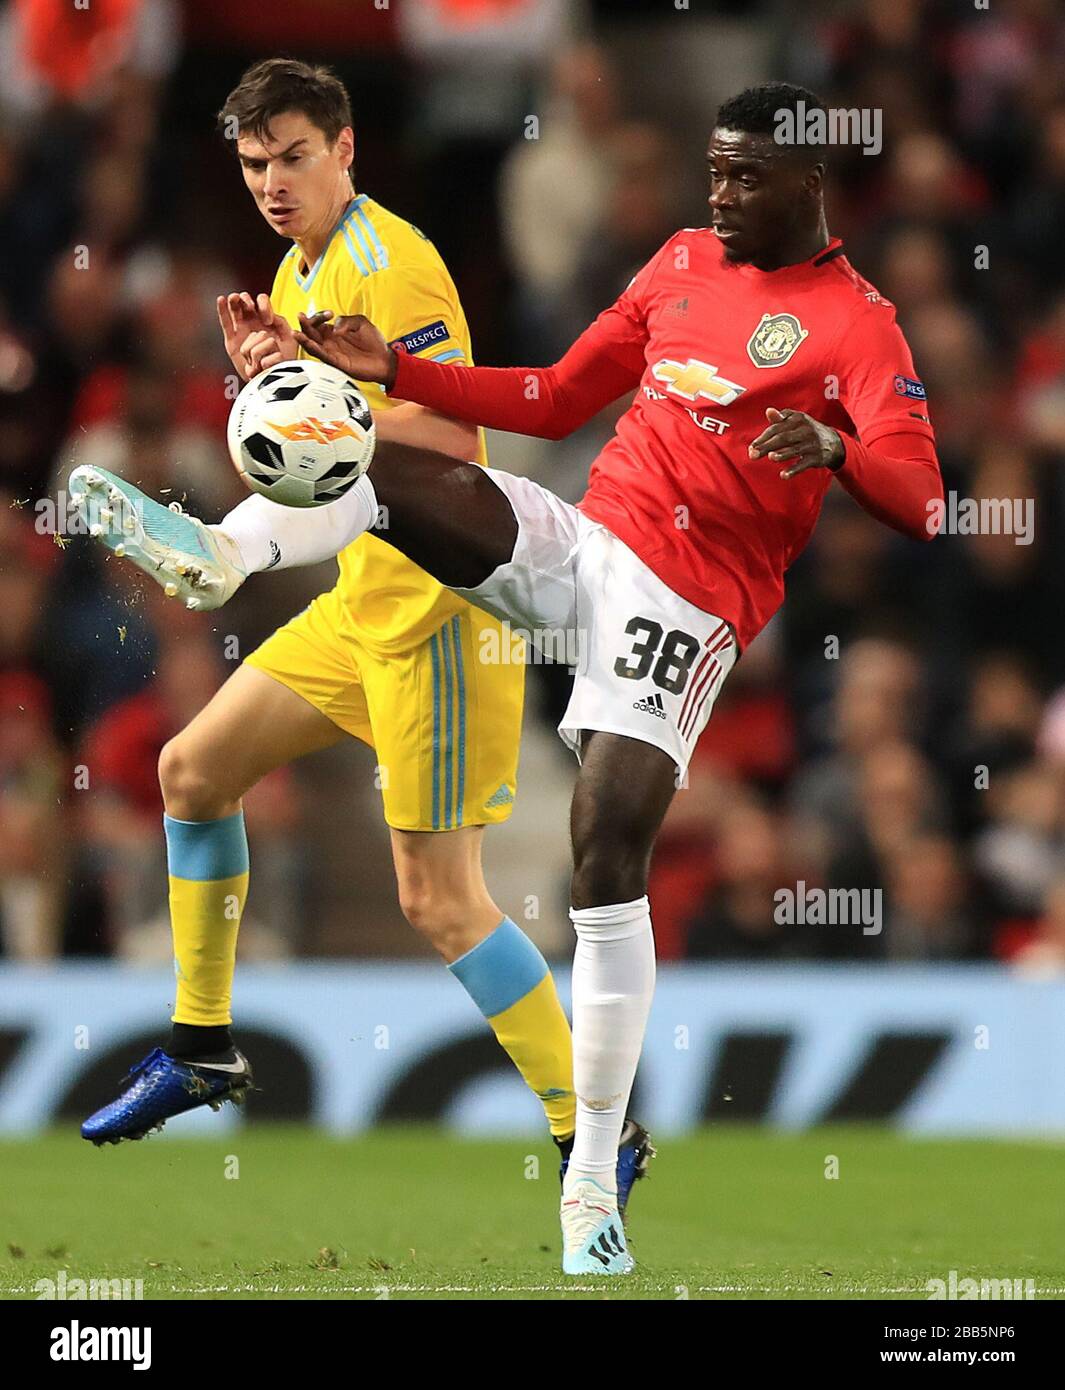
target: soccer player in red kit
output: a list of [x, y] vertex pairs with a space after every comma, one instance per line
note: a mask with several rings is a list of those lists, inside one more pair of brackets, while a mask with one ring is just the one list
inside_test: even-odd
[[[711, 226], [677, 232], [554, 367], [496, 369], [436, 363], [389, 346], [366, 319], [303, 318], [302, 345], [357, 380], [381, 383], [396, 397], [493, 428], [558, 439], [634, 388], [636, 397], [592, 467], [588, 492], [576, 509], [529, 480], [396, 445], [381, 444], [369, 473], [329, 509], [346, 519], [345, 544], [387, 507], [388, 529], [378, 533], [450, 588], [530, 632], [577, 628], [587, 653], [559, 732], [581, 759], [570, 817], [574, 862], [570, 910], [577, 937], [572, 996], [577, 1128], [562, 1194], [563, 1268], [567, 1273], [624, 1273], [633, 1267], [613, 1194], [617, 1146], [653, 993], [655, 962], [645, 880], [655, 836], [728, 671], [784, 600], [784, 573], [807, 544], [832, 477], [875, 517], [916, 539], [931, 537], [930, 505], [943, 495], [924, 393], [891, 306], [849, 265], [840, 242], [829, 235], [823, 209], [824, 150], [777, 143], [781, 112], [822, 106], [811, 92], [771, 83], [724, 103], [708, 146]], [[313, 526], [318, 517], [290, 512], [277, 525]]]

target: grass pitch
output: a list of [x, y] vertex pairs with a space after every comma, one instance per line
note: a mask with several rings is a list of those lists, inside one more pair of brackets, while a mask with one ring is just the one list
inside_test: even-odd
[[[355, 1140], [335, 1140], [303, 1128], [249, 1127], [212, 1141], [159, 1138], [97, 1150], [69, 1131], [0, 1145], [0, 1297], [35, 1298], [39, 1278], [141, 1279], [145, 1299], [393, 1298], [924, 1299], [929, 1278], [1034, 1278], [1038, 1298], [1065, 1297], [1065, 1247], [1061, 1239], [1065, 1170], [1061, 1145], [974, 1141], [914, 1141], [882, 1130], [842, 1127], [791, 1135], [728, 1126], [660, 1143], [660, 1155], [633, 1194], [629, 1230], [639, 1270], [624, 1280], [564, 1279], [559, 1270], [557, 1170], [552, 1146], [542, 1141], [462, 1141], [441, 1130], [386, 1129]], [[832, 1155], [838, 1160], [838, 1178], [826, 1177]]]

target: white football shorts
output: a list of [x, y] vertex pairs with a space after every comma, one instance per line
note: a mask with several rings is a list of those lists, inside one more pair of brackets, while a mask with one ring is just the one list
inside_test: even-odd
[[558, 731], [564, 742], [580, 757], [580, 730], [601, 731], [627, 736], [661, 748], [684, 774], [696, 742], [738, 652], [731, 624], [677, 596], [636, 554], [607, 529], [532, 480], [492, 469], [485, 470], [509, 500], [519, 525], [513, 559], [499, 566], [481, 586], [454, 591], [502, 620], [552, 659], [565, 661], [576, 669], [572, 694]]

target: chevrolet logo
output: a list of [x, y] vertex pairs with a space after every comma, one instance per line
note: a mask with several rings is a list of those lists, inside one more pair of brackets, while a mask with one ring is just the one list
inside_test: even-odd
[[747, 388], [717, 375], [717, 367], [691, 358], [684, 363], [667, 359], [656, 364], [652, 369], [653, 376], [674, 394], [688, 401], [697, 402], [701, 396], [718, 405], [727, 405], [734, 401]]

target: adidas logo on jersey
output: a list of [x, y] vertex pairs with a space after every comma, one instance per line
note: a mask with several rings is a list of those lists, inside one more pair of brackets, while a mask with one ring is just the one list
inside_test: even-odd
[[664, 703], [660, 694], [656, 692], [648, 697], [633, 702], [633, 708], [639, 711], [649, 713], [665, 721], [666, 715]]

